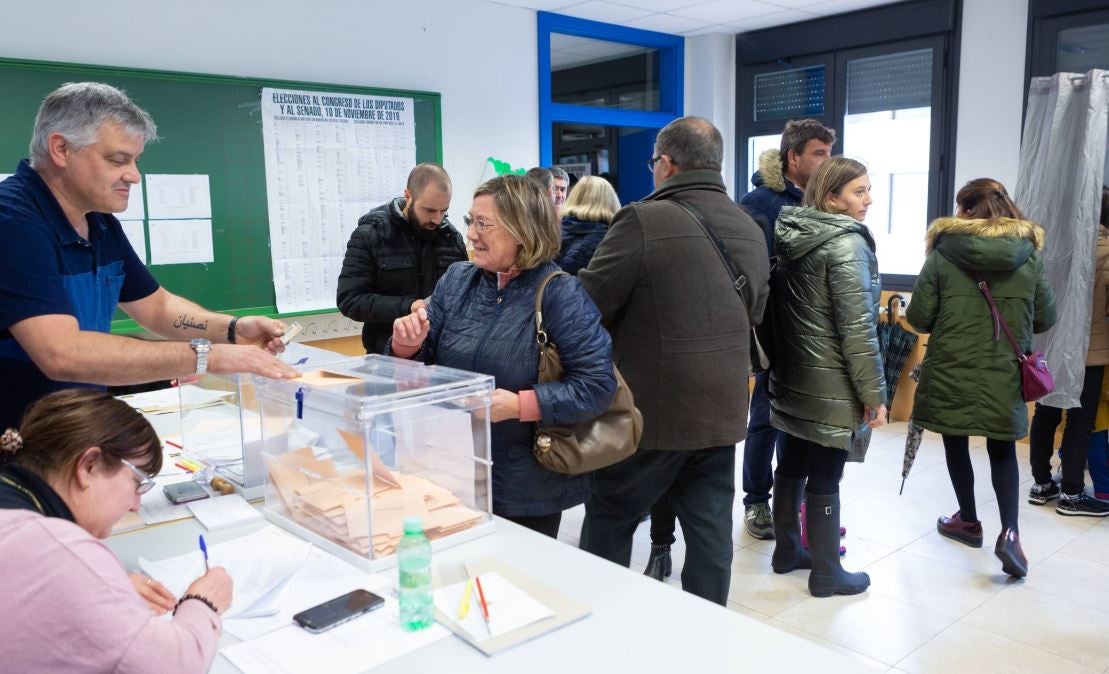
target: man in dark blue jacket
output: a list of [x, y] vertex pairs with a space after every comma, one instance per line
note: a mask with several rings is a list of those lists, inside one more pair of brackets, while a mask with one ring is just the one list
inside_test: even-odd
[[[836, 139], [835, 132], [813, 119], [788, 121], [783, 131], [779, 150], [767, 150], [759, 157], [759, 169], [752, 178], [755, 189], [743, 196], [738, 203], [748, 211], [763, 230], [770, 255], [774, 255], [774, 226], [782, 206], [799, 206], [809, 178], [830, 155]], [[773, 539], [773, 526], [769, 502], [773, 479], [771, 463], [779, 432], [770, 425], [770, 407], [767, 395], [768, 378], [766, 372], [757, 373], [752, 398], [743, 461], [742, 486], [745, 494], [743, 501], [745, 507], [744, 526], [750, 536], [764, 540]]]

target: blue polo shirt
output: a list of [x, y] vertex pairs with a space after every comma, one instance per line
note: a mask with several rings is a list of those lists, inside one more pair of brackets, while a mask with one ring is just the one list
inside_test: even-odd
[[52, 381], [36, 366], [12, 336], [9, 327], [23, 320], [42, 315], [65, 314], [76, 317], [82, 330], [108, 333], [118, 303], [139, 300], [155, 292], [159, 285], [135, 253], [116, 218], [112, 214], [88, 213], [89, 237], [87, 241], [75, 231], [49, 187], [26, 160], [22, 160], [14, 175], [0, 183], [0, 354], [0, 428], [17, 427], [27, 406], [47, 393], [69, 387], [89, 385]]

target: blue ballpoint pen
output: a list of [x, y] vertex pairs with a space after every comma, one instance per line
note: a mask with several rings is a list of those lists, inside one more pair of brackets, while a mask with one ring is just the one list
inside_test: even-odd
[[206, 573], [209, 571], [208, 553], [204, 537], [203, 535], [199, 535], [199, 545], [200, 549], [203, 554]]

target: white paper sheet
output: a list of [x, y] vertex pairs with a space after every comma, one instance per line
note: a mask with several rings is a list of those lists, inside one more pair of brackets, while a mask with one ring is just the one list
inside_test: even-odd
[[153, 220], [149, 221], [150, 239], [150, 265], [198, 263], [210, 263], [214, 261], [212, 230], [212, 223], [211, 219], [197, 220]]
[[130, 187], [128, 205], [125, 211], [116, 214], [117, 219], [121, 221], [140, 221], [145, 219], [145, 209], [143, 191], [141, 185], [136, 184]]
[[121, 221], [121, 226], [124, 233], [138, 257], [145, 263], [149, 262], [146, 249], [146, 239], [144, 222], [141, 220], [129, 220], [125, 221]]
[[263, 517], [261, 512], [250, 505], [238, 494], [230, 494], [189, 503], [188, 507], [193, 516], [209, 531], [261, 521]]
[[[234, 594], [232, 603], [223, 617], [228, 618], [252, 613], [273, 614], [266, 608], [277, 602], [281, 590], [306, 560], [311, 550], [311, 544], [269, 525], [256, 533], [208, 547], [210, 566], [223, 566], [234, 581]], [[139, 563], [144, 572], [163, 583], [175, 596], [181, 596], [192, 582], [204, 573], [204, 560], [199, 548], [195, 552], [159, 561], [140, 558]]]
[[391, 589], [391, 580], [383, 574], [370, 574], [353, 566], [329, 553], [314, 548], [305, 563], [287, 583], [277, 603], [278, 613], [270, 617], [225, 620], [223, 624], [224, 631], [244, 642], [277, 629], [291, 625], [293, 615], [330, 599], [344, 594], [358, 588], [362, 588], [386, 597]]
[[124, 396], [120, 398], [130, 406], [146, 413], [158, 413], [168, 411], [177, 412], [183, 404], [186, 408], [197, 408], [217, 404], [232, 396], [234, 392], [226, 391], [215, 391], [195, 386], [173, 387]]
[[475, 641], [503, 635], [548, 617], [553, 617], [554, 613], [546, 606], [495, 572], [479, 575], [489, 612], [488, 627], [483, 616], [476, 587], [472, 588], [469, 610], [465, 618], [458, 618], [461, 599], [467, 585], [466, 581], [435, 590], [434, 597], [436, 609], [455, 620]]
[[209, 188], [209, 176], [200, 174], [146, 174], [146, 184], [149, 216], [150, 220], [165, 219], [211, 219], [212, 215]]
[[450, 635], [450, 631], [438, 624], [417, 632], [406, 632], [400, 626], [396, 599], [387, 596], [385, 605], [380, 609], [320, 634], [312, 634], [295, 625], [287, 626], [255, 639], [222, 649], [225, 657], [245, 674], [308, 674], [318, 672], [333, 674], [355, 674], [367, 671], [395, 658], [433, 643]]
[[334, 308], [337, 279], [349, 237], [363, 213], [403, 193], [409, 171], [415, 166], [414, 99], [313, 91], [263, 88], [262, 93], [262, 119], [273, 274], [278, 310], [284, 312]]

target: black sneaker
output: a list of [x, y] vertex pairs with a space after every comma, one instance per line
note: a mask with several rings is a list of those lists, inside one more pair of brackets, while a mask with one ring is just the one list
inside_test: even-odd
[[1058, 482], [1052, 481], [1046, 484], [1034, 484], [1030, 489], [1028, 499], [1028, 503], [1035, 505], [1043, 505], [1052, 500], [1060, 497], [1061, 492]]
[[1056, 512], [1061, 515], [1072, 516], [1105, 517], [1109, 515], [1109, 503], [1095, 499], [1082, 492], [1073, 496], [1062, 494], [1056, 506]]

